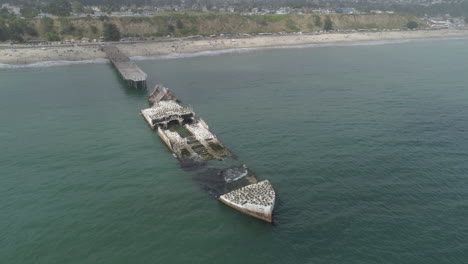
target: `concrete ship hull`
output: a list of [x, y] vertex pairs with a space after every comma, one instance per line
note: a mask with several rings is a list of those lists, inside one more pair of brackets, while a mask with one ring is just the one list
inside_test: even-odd
[[[223, 195], [219, 197], [219, 201], [241, 212], [260, 219], [271, 223], [273, 219], [272, 220], [272, 215], [275, 203], [275, 194], [273, 189], [270, 183], [266, 180], [255, 184], [249, 185], [240, 189]], [[262, 186], [259, 188], [269, 189], [267, 190], [271, 193], [267, 195], [257, 196], [257, 198], [270, 199], [272, 200], [268, 202], [264, 201], [250, 202], [246, 199], [246, 201], [241, 202], [235, 201], [235, 197], [233, 200], [233, 196], [241, 196], [242, 193], [247, 193], [243, 188], [256, 187], [260, 187], [254, 185], [270, 185], [267, 187]], [[235, 191], [239, 194], [234, 195]]]
[[[163, 87], [157, 86], [149, 99], [151, 107], [140, 111], [152, 130], [157, 130], [159, 137], [182, 163], [188, 161], [203, 164], [211, 160], [224, 160], [233, 155], [217, 138], [214, 134], [209, 131], [209, 127], [203, 120], [195, 118], [195, 114], [191, 108], [186, 108], [179, 105], [173, 94]], [[244, 165], [221, 168], [214, 172], [211, 167], [210, 180], [213, 186], [205, 185], [215, 196], [219, 201], [243, 213], [271, 223], [273, 221], [272, 216], [275, 203], [275, 191], [268, 180], [259, 181], [254, 174]]]

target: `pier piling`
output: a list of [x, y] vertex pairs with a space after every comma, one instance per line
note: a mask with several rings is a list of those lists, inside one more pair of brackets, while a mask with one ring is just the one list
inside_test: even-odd
[[115, 67], [121, 77], [130, 87], [136, 88], [140, 88], [147, 89], [147, 74], [143, 71], [123, 53], [115, 46], [109, 45], [107, 46], [103, 46], [102, 49], [104, 51], [114, 67]]

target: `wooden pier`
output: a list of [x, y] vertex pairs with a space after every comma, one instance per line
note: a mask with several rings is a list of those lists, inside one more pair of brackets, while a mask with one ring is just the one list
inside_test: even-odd
[[131, 87], [138, 88], [142, 88], [147, 89], [147, 74], [143, 71], [133, 62], [115, 46], [107, 45], [102, 47], [102, 49], [105, 53], [124, 81]]

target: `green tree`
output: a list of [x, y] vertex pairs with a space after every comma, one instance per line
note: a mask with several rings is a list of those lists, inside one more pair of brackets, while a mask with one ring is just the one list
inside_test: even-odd
[[295, 22], [291, 19], [287, 19], [289, 20], [286, 20], [286, 24], [285, 24], [288, 31], [298, 31], [300, 30], [297, 26]]
[[3, 19], [11, 19], [15, 18], [15, 15], [9, 12], [6, 8], [2, 8], [1, 10], [0, 8], [0, 18]]
[[59, 41], [61, 40], [59, 35], [55, 32], [47, 32], [44, 36], [47, 41]]
[[91, 33], [95, 35], [96, 34], [98, 33], [98, 28], [96, 26], [92, 25], [91, 24], [90, 28], [89, 28]]
[[5, 24], [1, 21], [0, 22], [0, 41], [4, 41], [8, 40], [9, 34], [8, 35], [8, 30]]
[[51, 14], [58, 16], [70, 16], [72, 9], [71, 3], [69, 1], [65, 0], [54, 0], [53, 2], [46, 6], [45, 11]]
[[60, 40], [60, 36], [59, 35], [56, 31], [55, 29], [54, 20], [48, 17], [45, 17], [40, 20], [40, 30], [45, 40], [50, 41], [58, 41]]
[[99, 18], [100, 21], [108, 21], [109, 19], [109, 17], [105, 15], [101, 15]]
[[23, 38], [24, 30], [22, 26], [22, 23], [18, 20], [12, 20], [8, 22], [8, 36], [10, 40], [21, 41], [21, 43], [24, 39]]
[[263, 26], [267, 26], [268, 24], [268, 20], [267, 22], [266, 16], [255, 16], [255, 20], [258, 25]]
[[176, 24], [177, 29], [179, 29], [180, 30], [184, 28], [184, 26], [183, 22], [179, 19], [177, 19]]
[[116, 41], [120, 40], [121, 36], [120, 30], [118, 28], [115, 24], [109, 23], [105, 23], [104, 26], [103, 30], [104, 38], [107, 41]]
[[94, 14], [94, 10], [90, 8], [83, 8], [83, 13], [90, 14]]
[[54, 20], [48, 17], [45, 17], [40, 20], [40, 28], [43, 34], [50, 32], [54, 32]]
[[61, 20], [60, 18], [61, 30], [61, 34], [69, 35], [73, 35], [77, 29], [74, 24], [71, 23], [70, 20], [66, 19], [67, 18], [62, 18]]
[[102, 0], [103, 6], [104, 11], [109, 13], [113, 11], [117, 11], [121, 8], [120, 7], [119, 1], [111, 0]]
[[409, 21], [406, 26], [408, 29], [414, 29], [419, 27], [417, 26], [419, 26], [417, 22], [413, 21]]
[[29, 6], [22, 8], [20, 10], [22, 16], [26, 18], [33, 18], [37, 16], [40, 12], [39, 13], [39, 9]]
[[72, 8], [72, 11], [75, 13], [82, 13], [83, 11], [83, 5], [78, 1], [73, 1], [71, 4]]
[[317, 15], [315, 15], [314, 18], [314, 25], [318, 27], [321, 27], [322, 25], [321, 17]]
[[25, 28], [25, 33], [29, 35], [34, 37], [38, 36], [38, 33], [34, 27], [35, 26], [33, 26], [28, 22], [26, 27]]
[[170, 33], [172, 33], [176, 30], [175, 29], [174, 25], [170, 24], [169, 25], [168, 23], [167, 28]]
[[4, 36], [3, 38], [7, 37], [5, 38], [12, 40], [19, 41], [23, 41], [23, 37], [26, 35], [32, 36], [36, 36], [38, 34], [35, 30], [27, 20], [23, 19], [16, 18], [14, 19], [8, 20], [6, 24], [5, 22], [2, 31]]
[[323, 29], [324, 31], [328, 31], [333, 30], [333, 24], [331, 20], [330, 16], [326, 16], [324, 23]]

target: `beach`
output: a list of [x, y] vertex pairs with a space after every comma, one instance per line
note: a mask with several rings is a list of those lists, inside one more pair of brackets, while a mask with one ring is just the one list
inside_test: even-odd
[[[166, 41], [130, 43], [118, 43], [119, 48], [130, 56], [142, 56], [146, 57], [176, 54], [188, 54], [201, 52], [239, 49], [258, 48], [315, 44], [344, 43], [372, 41], [399, 40], [434, 38], [468, 37], [468, 30], [443, 29], [443, 30], [388, 31], [372, 32], [334, 33], [277, 35], [257, 36], [238, 38], [169, 39]], [[99, 47], [101, 43], [70, 46], [33, 46], [29, 47], [10, 45], [0, 47], [0, 64], [29, 64], [38, 62], [53, 61], [78, 61], [100, 59], [106, 57]]]

